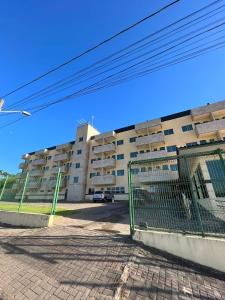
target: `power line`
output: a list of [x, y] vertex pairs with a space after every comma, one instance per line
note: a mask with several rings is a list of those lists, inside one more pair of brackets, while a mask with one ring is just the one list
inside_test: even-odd
[[87, 54], [95, 50], [105, 44], [109, 42], [128, 31], [133, 28], [139, 25], [149, 19], [161, 13], [173, 5], [177, 3], [182, 0], [176, 0], [174, 1], [145, 17], [126, 28], [113, 35], [94, 46], [88, 49], [76, 56], [70, 59], [41, 75], [28, 82], [9, 92], [2, 96], [0, 98], [4, 98], [22, 89], [43, 78], [56, 71], [69, 64]]
[[[108, 62], [93, 69], [92, 68], [111, 58], [124, 51], [129, 49], [135, 45], [142, 42], [151, 37], [179, 23], [216, 4], [217, 4], [223, 0], [217, 0], [202, 8], [166, 26], [155, 32], [150, 34], [147, 36], [112, 54], [83, 69], [65, 78], [60, 80], [55, 83], [48, 86], [34, 93], [29, 96], [22, 99], [16, 102], [12, 105], [7, 108], [10, 109], [14, 107], [19, 104], [24, 104], [30, 100], [33, 100], [40, 97], [40, 96], [49, 95], [49, 92], [53, 91], [60, 88], [60, 87], [70, 83], [78, 79], [86, 76], [94, 71], [101, 69], [106, 66], [110, 65], [119, 60], [123, 58], [131, 55], [136, 52], [140, 52], [146, 47], [150, 45], [151, 46], [154, 44], [159, 42], [163, 39], [167, 38], [188, 28], [199, 23], [200, 22], [212, 17], [221, 12], [217, 10], [225, 7], [225, 5], [223, 5], [198, 17], [197, 18], [186, 23], [154, 39], [149, 41], [143, 45], [140, 46], [126, 53], [119, 56]], [[208, 16], [207, 19], [203, 17]], [[81, 74], [86, 71], [87, 73]], [[209, 15], [213, 13], [213, 15]], [[50, 94], [54, 94], [54, 92]], [[218, 11], [215, 13], [213, 12]]]

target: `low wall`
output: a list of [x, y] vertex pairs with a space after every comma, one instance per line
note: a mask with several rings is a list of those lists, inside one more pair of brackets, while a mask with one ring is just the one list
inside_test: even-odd
[[23, 227], [29, 227], [33, 228], [46, 227], [51, 226], [53, 221], [53, 216], [43, 214], [25, 213], [21, 212], [21, 213], [16, 212], [0, 211], [0, 223], [1, 223], [14, 226]]
[[136, 230], [133, 236], [133, 239], [142, 243], [148, 246], [154, 247], [172, 254], [197, 263], [220, 271], [225, 272], [225, 261], [224, 257], [225, 249], [225, 239], [219, 238], [208, 237], [204, 237], [189, 235], [184, 235], [177, 233], [171, 233], [152, 231]]
[[[115, 201], [128, 201], [128, 196], [129, 198], [128, 194], [115, 194], [114, 197]], [[85, 195], [85, 200], [90, 201], [94, 200], [93, 199], [93, 195]]]

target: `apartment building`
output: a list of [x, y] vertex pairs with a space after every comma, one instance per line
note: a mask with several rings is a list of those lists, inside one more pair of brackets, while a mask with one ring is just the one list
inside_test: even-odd
[[[60, 199], [71, 201], [79, 201], [85, 199], [91, 199], [95, 190], [109, 190], [115, 194], [115, 199], [122, 200], [128, 198], [128, 186], [127, 165], [130, 160], [155, 159], [154, 158], [176, 155], [178, 147], [189, 147], [201, 144], [213, 143], [225, 139], [225, 100], [200, 107], [151, 120], [103, 133], [101, 133], [89, 124], [84, 124], [78, 127], [75, 140], [71, 142], [40, 150], [23, 155], [24, 162], [19, 165], [22, 171], [29, 171], [31, 176], [35, 178], [40, 178], [40, 182], [44, 182], [46, 177], [50, 177], [54, 180], [60, 166], [63, 173], [63, 178], [60, 193]], [[170, 178], [176, 178], [177, 174], [177, 163], [172, 163], [167, 165], [158, 165], [157, 169], [167, 170], [167, 173]], [[154, 170], [146, 172], [144, 168], [141, 170], [137, 169], [136, 174], [145, 174], [145, 176], [139, 176], [146, 182], [150, 181], [154, 174]], [[41, 184], [39, 188], [39, 194], [46, 192]], [[48, 186], [44, 188], [50, 192], [54, 186]]]

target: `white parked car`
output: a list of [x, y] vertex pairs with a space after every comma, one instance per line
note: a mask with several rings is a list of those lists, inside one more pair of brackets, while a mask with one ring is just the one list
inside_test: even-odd
[[95, 191], [95, 192], [93, 196], [93, 202], [102, 201], [104, 202], [108, 201], [112, 201], [113, 203], [114, 198], [113, 194], [111, 192], [107, 191]]

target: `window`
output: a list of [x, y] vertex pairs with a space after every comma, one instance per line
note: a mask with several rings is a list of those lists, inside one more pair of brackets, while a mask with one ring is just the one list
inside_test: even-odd
[[51, 160], [52, 156], [48, 156], [47, 159], [50, 160]]
[[165, 130], [164, 131], [164, 135], [169, 135], [174, 134], [174, 133], [173, 129], [167, 129]]
[[83, 137], [79, 137], [79, 142], [82, 142], [83, 141]]
[[193, 130], [193, 128], [192, 124], [190, 124], [182, 126], [182, 131], [185, 132]]
[[130, 158], [136, 158], [138, 154], [138, 152], [131, 152], [130, 154]]
[[73, 179], [74, 183], [78, 183], [79, 179], [79, 177], [74, 177], [74, 181]]
[[90, 178], [94, 177], [96, 174], [94, 173], [90, 173]]
[[160, 150], [165, 150], [165, 147], [160, 147]]
[[124, 154], [118, 154], [117, 156], [117, 160], [120, 160], [124, 159]]
[[144, 152], [144, 150], [139, 151], [140, 154], [143, 154]]
[[141, 167], [141, 172], [146, 172], [146, 167]]
[[82, 154], [82, 150], [80, 149], [78, 150], [77, 151], [77, 155], [78, 155]]
[[172, 171], [177, 171], [178, 169], [177, 164], [174, 164], [170, 165], [171, 172]]
[[115, 175], [115, 170], [114, 170], [110, 173], [113, 175]]
[[90, 195], [94, 194], [94, 188], [89, 188], [88, 193]]
[[94, 164], [92, 163], [96, 160], [95, 159], [91, 159], [91, 164]]
[[139, 169], [137, 168], [133, 168], [135, 169], [131, 169], [131, 173], [134, 174], [134, 175], [139, 173]]
[[117, 143], [117, 145], [123, 145], [124, 143], [124, 141], [122, 140], [118, 140]]
[[169, 170], [169, 166], [167, 165], [163, 165], [162, 168], [164, 170]]
[[171, 145], [173, 146], [167, 146], [167, 152], [172, 152], [176, 151], [176, 145]]
[[136, 137], [133, 137], [129, 139], [130, 144], [131, 143], [136, 142]]
[[208, 142], [205, 140], [200, 140], [200, 144], [206, 144]]
[[124, 170], [117, 170], [117, 176], [124, 176]]
[[189, 142], [191, 143], [186, 143], [186, 146], [189, 147], [198, 145], [198, 143], [196, 142]]
[[75, 168], [80, 168], [80, 163], [76, 163], [75, 166]]
[[112, 158], [115, 159], [115, 155], [112, 155]]
[[208, 141], [212, 142], [215, 142], [215, 139], [211, 139]]

